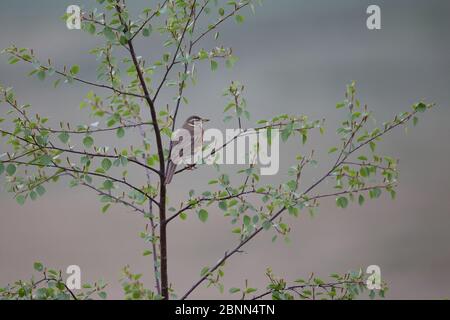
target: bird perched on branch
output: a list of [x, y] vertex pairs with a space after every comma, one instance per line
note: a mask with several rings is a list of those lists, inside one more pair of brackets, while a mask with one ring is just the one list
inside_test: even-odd
[[[167, 167], [166, 174], [165, 184], [167, 185], [171, 182], [176, 170], [177, 164], [172, 161], [174, 154], [173, 156], [172, 150], [176, 145], [178, 150], [182, 149], [181, 150], [180, 154], [176, 155], [183, 159], [188, 159], [194, 156], [198, 152], [202, 151], [203, 141], [203, 132], [204, 134], [203, 123], [210, 121], [208, 119], [202, 118], [195, 115], [188, 117], [181, 128], [185, 130], [189, 133], [190, 139], [183, 139], [176, 141], [171, 142], [170, 150], [171, 152]], [[186, 156], [183, 154], [183, 150], [190, 150], [190, 154]]]

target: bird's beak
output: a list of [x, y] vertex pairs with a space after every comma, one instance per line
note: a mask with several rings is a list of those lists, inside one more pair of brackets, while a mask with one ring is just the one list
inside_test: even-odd
[[204, 118], [203, 117], [202, 122], [208, 122], [211, 120], [209, 119]]

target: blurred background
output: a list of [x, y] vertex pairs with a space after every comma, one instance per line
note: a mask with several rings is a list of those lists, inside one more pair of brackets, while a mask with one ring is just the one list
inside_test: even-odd
[[[380, 153], [400, 158], [400, 183], [396, 202], [385, 196], [362, 207], [353, 204], [346, 210], [336, 209], [334, 201], [323, 202], [319, 213], [312, 219], [306, 212], [292, 222], [291, 243], [271, 242], [272, 233], [261, 234], [244, 248], [246, 252], [230, 259], [225, 268], [226, 291], [222, 296], [216, 289], [201, 287], [190, 298], [229, 298], [228, 288], [242, 286], [247, 278], [250, 286], [262, 288], [266, 285], [265, 270], [270, 265], [275, 273], [291, 281], [314, 274], [325, 277], [334, 272], [342, 273], [374, 264], [381, 266], [382, 277], [389, 285], [388, 299], [441, 299], [450, 297], [450, 172], [448, 168], [450, 127], [449, 121], [450, 83], [450, 2], [445, 0], [402, 0], [392, 1], [340, 0], [268, 0], [253, 14], [246, 10], [246, 24], [238, 25], [232, 20], [221, 27], [221, 43], [232, 47], [240, 59], [235, 68], [211, 73], [208, 66], [200, 68], [198, 85], [186, 92], [191, 104], [181, 109], [180, 122], [193, 113], [211, 118], [213, 126], [223, 128], [222, 111], [227, 101], [220, 95], [231, 80], [237, 80], [246, 85], [245, 97], [254, 120], [270, 117], [280, 113], [307, 114], [313, 119], [327, 118], [328, 132], [322, 137], [315, 135], [304, 148], [298, 144], [282, 149], [280, 176], [266, 178], [266, 182], [278, 183], [283, 180], [297, 153], [305, 153], [313, 147], [322, 154], [338, 141], [335, 131], [344, 114], [334, 108], [344, 97], [345, 85], [357, 80], [358, 97], [372, 109], [381, 124], [421, 99], [438, 104], [437, 108], [421, 117], [418, 127], [408, 131], [396, 130], [380, 145]], [[119, 281], [122, 267], [129, 264], [133, 272], [142, 274], [147, 287], [153, 287], [151, 258], [141, 256], [146, 244], [138, 237], [147, 222], [143, 217], [117, 206], [102, 215], [97, 197], [88, 190], [80, 188], [70, 189], [66, 180], [48, 187], [47, 195], [38, 201], [19, 206], [1, 184], [0, 191], [0, 285], [31, 276], [33, 261], [40, 261], [49, 266], [63, 269], [74, 263], [81, 267], [83, 282], [104, 278], [108, 283], [109, 298], [123, 298]], [[56, 0], [0, 1], [0, 44], [3, 49], [13, 43], [20, 47], [31, 47], [43, 61], [50, 57], [58, 66], [80, 64], [82, 78], [95, 79], [95, 58], [86, 52], [100, 41], [80, 31], [69, 31], [60, 19], [69, 4], [95, 6], [94, 1]], [[169, 274], [172, 285], [178, 294], [183, 294], [199, 276], [201, 269], [216, 262], [238, 240], [230, 233], [231, 227], [219, 210], [211, 210], [208, 224], [202, 224], [192, 212], [186, 221], [176, 220], [169, 228]], [[0, 84], [13, 87], [21, 103], [31, 103], [34, 111], [47, 116], [56, 126], [60, 120], [81, 123], [95, 122], [79, 111], [79, 103], [90, 88], [76, 84], [53, 89], [51, 81], [42, 82], [26, 77], [29, 66], [8, 64], [3, 56], [0, 60]], [[187, 198], [189, 189], [208, 190], [207, 180], [215, 173], [206, 167], [193, 173], [177, 176], [170, 187], [172, 205]], [[366, 27], [366, 8], [371, 4], [380, 5], [382, 12], [382, 30], [370, 32]], [[153, 57], [161, 52], [148, 43], [140, 42], [137, 49], [142, 57]], [[323, 173], [323, 164], [306, 176], [312, 181]], [[135, 10], [155, 1], [132, 1]], [[209, 36], [201, 46], [210, 49], [216, 44]], [[160, 103], [171, 103], [170, 95], [165, 95]], [[1, 114], [7, 109], [2, 104]]]

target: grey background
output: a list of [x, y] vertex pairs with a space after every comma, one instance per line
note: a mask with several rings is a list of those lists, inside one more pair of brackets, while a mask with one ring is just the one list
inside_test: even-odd
[[[270, 265], [275, 273], [291, 281], [314, 272], [321, 276], [375, 264], [381, 267], [383, 279], [389, 283], [388, 299], [448, 298], [450, 285], [450, 234], [448, 158], [450, 154], [449, 136], [450, 66], [449, 57], [450, 3], [444, 0], [416, 1], [290, 0], [274, 1], [267, 0], [254, 16], [249, 14], [243, 27], [231, 22], [222, 27], [222, 43], [233, 47], [240, 60], [235, 69], [212, 73], [202, 67], [198, 86], [187, 91], [191, 104], [181, 111], [181, 120], [194, 112], [212, 118], [214, 126], [223, 127], [221, 111], [225, 103], [220, 94], [231, 79], [239, 80], [246, 85], [246, 97], [255, 119], [270, 117], [278, 113], [303, 113], [315, 118], [327, 118], [329, 129], [324, 137], [315, 136], [306, 147], [296, 150], [292, 147], [283, 149], [281, 175], [267, 181], [280, 182], [295, 154], [309, 149], [326, 150], [336, 142], [335, 129], [342, 115], [333, 106], [342, 99], [346, 83], [356, 79], [360, 99], [372, 108], [381, 123], [421, 99], [438, 103], [439, 108], [423, 116], [418, 127], [407, 133], [397, 129], [382, 145], [381, 152], [400, 158], [400, 185], [396, 202], [385, 197], [362, 208], [355, 205], [344, 211], [335, 209], [333, 201], [324, 202], [318, 215], [312, 219], [305, 213], [293, 223], [292, 244], [271, 243], [271, 234], [260, 235], [245, 248], [245, 253], [232, 258], [226, 265], [225, 288], [242, 286], [245, 278], [253, 286], [261, 288], [265, 285], [264, 269]], [[138, 235], [147, 221], [137, 215], [117, 206], [104, 216], [95, 195], [82, 188], [70, 189], [65, 181], [49, 187], [47, 195], [38, 201], [21, 207], [0, 187], [0, 284], [30, 276], [33, 261], [40, 260], [47, 265], [63, 269], [70, 264], [80, 264], [84, 282], [104, 278], [109, 284], [110, 298], [121, 298], [120, 269], [128, 263], [134, 272], [143, 273], [146, 286], [152, 287], [151, 259], [140, 254], [146, 247]], [[80, 4], [80, 1], [32, 0], [0, 1], [0, 45], [5, 47], [11, 44], [34, 48], [41, 58], [51, 57], [57, 65], [80, 63], [82, 78], [95, 79], [95, 59], [85, 53], [97, 43], [84, 33], [67, 30], [59, 18], [69, 4]], [[198, 278], [201, 268], [214, 263], [236, 240], [230, 233], [229, 222], [217, 211], [211, 211], [209, 224], [201, 224], [193, 213], [186, 222], [177, 221], [169, 227], [169, 275], [175, 289], [180, 295]], [[31, 102], [35, 111], [48, 116], [55, 125], [61, 119], [78, 123], [93, 121], [79, 112], [78, 104], [89, 89], [79, 85], [67, 86], [54, 90], [50, 81], [42, 82], [24, 76], [29, 67], [8, 65], [3, 57], [0, 61], [0, 84], [13, 86], [21, 102]], [[194, 180], [188, 175], [178, 177], [170, 189], [172, 204], [186, 198], [189, 189], [207, 190], [211, 169], [201, 169]], [[368, 4], [379, 4], [382, 9], [382, 31], [368, 31], [365, 26], [366, 11]], [[192, 298], [228, 298], [229, 294], [220, 295], [216, 290], [201, 287]], [[137, 48], [142, 56], [155, 56], [155, 50], [147, 43], [140, 43]], [[215, 44], [209, 37], [202, 46], [209, 48]], [[322, 165], [307, 178], [319, 177]], [[144, 1], [133, 1], [137, 9]], [[170, 102], [168, 95], [160, 103]], [[7, 106], [1, 105], [2, 114]]]

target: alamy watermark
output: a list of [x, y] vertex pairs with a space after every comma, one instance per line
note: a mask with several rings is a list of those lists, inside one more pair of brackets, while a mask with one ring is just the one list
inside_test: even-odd
[[68, 289], [73, 290], [77, 290], [81, 289], [81, 268], [77, 265], [71, 265], [67, 267], [66, 272], [69, 275], [66, 280], [66, 285]]
[[66, 20], [66, 24], [68, 29], [71, 30], [75, 29], [76, 30], [80, 30], [81, 28], [81, 8], [77, 5], [71, 5], [67, 7], [66, 12], [67, 16]]
[[382, 287], [381, 272], [381, 268], [377, 265], [369, 265], [366, 270], [366, 274], [370, 274], [369, 275], [366, 281], [366, 287], [370, 290], [380, 290]]
[[[177, 165], [185, 165], [204, 164], [211, 165], [215, 164], [240, 165], [254, 165], [259, 164], [261, 175], [274, 175], [278, 173], [279, 169], [280, 146], [279, 139], [280, 135], [278, 129], [226, 129], [224, 134], [222, 130], [211, 128], [204, 130], [200, 124], [193, 127], [193, 132], [182, 128], [175, 131], [172, 136], [173, 147], [170, 160]], [[203, 137], [198, 139], [194, 137]]]
[[[81, 8], [77, 5], [71, 5], [67, 7], [66, 12], [67, 16], [66, 21], [67, 28], [70, 30], [81, 30]], [[370, 5], [365, 12], [369, 15], [366, 21], [366, 25], [369, 30], [381, 30], [381, 10], [380, 6], [376, 5]]]

